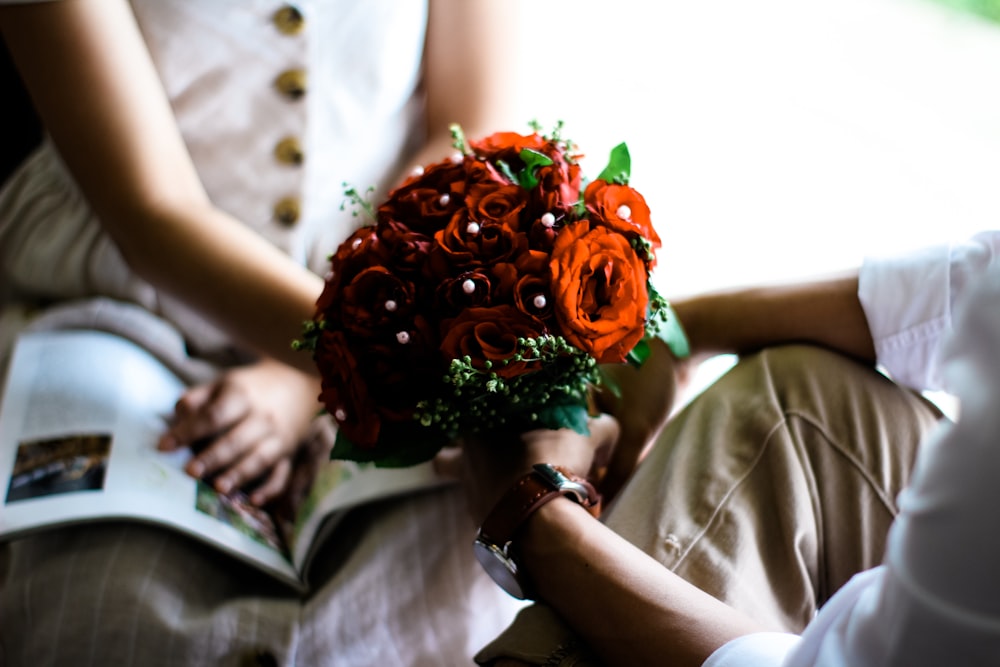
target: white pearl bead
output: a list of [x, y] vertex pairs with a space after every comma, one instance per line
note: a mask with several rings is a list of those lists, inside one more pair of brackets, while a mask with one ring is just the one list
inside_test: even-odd
[[538, 294], [533, 299], [533, 305], [539, 310], [543, 309], [547, 305], [547, 301], [544, 295]]
[[450, 202], [450, 195], [448, 194], [442, 194], [439, 199], [439, 204], [443, 207], [447, 206]]
[[480, 225], [475, 222], [469, 222], [467, 226], [466, 231], [469, 235], [477, 235], [480, 230]]
[[455, 151], [457, 152], [452, 153], [450, 157], [451, 162], [455, 164], [459, 164], [464, 160], [464, 156], [461, 152]]
[[471, 279], [467, 279], [463, 282], [462, 287], [463, 291], [467, 294], [471, 294], [475, 292], [476, 287], [475, 282]]
[[555, 222], [555, 216], [551, 212], [547, 212], [542, 215], [540, 221], [544, 227], [550, 228], [554, 226]]
[[343, 408], [339, 407], [334, 411], [334, 416], [337, 421], [342, 422], [347, 419], [347, 413]]
[[622, 204], [624, 205], [619, 206], [615, 214], [620, 218], [626, 220], [630, 220], [631, 218], [632, 212], [629, 206]]
[[395, 312], [397, 309], [397, 303], [393, 300], [387, 300], [384, 306], [386, 311], [391, 312]]
[[424, 172], [424, 167], [419, 165], [414, 167], [411, 171], [411, 175], [415, 177], [423, 176]]
[[357, 238], [353, 240], [352, 245], [352, 249], [356, 249], [359, 248], [363, 241], [359, 238]]
[[396, 334], [396, 338], [399, 343], [405, 345], [410, 342], [410, 336], [408, 332], [404, 331], [401, 331]]

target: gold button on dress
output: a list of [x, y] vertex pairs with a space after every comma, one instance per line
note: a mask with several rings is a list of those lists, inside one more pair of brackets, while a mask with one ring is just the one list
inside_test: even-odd
[[307, 88], [307, 79], [305, 70], [301, 69], [290, 69], [281, 73], [275, 80], [275, 85], [281, 94], [292, 100], [296, 100], [305, 95]]
[[295, 35], [301, 32], [305, 23], [304, 17], [300, 10], [291, 5], [286, 5], [275, 12], [272, 18], [274, 24], [280, 32], [286, 35]]
[[284, 226], [289, 227], [293, 225], [299, 220], [301, 212], [300, 203], [298, 197], [288, 196], [277, 201], [274, 207], [274, 215], [276, 220]]
[[299, 139], [293, 136], [289, 136], [282, 139], [275, 145], [274, 154], [278, 162], [288, 165], [301, 165], [304, 160], [304, 153]]

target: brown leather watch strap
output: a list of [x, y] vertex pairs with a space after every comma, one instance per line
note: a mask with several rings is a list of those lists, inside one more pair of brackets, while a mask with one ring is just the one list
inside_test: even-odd
[[[497, 545], [504, 545], [512, 540], [517, 530], [530, 515], [546, 503], [561, 495], [574, 496], [564, 489], [556, 488], [536, 470], [532, 470], [521, 478], [498, 502], [483, 523], [480, 530], [481, 537], [487, 541]], [[595, 516], [599, 513], [600, 503], [599, 495], [590, 483], [562, 469], [552, 466], [558, 473], [586, 489], [586, 498], [577, 498]]]

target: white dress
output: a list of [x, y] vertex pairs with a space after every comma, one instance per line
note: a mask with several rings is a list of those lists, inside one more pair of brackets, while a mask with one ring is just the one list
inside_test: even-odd
[[[302, 599], [254, 571], [170, 531], [136, 525], [105, 524], [55, 531], [0, 547], [0, 665], [93, 664], [194, 665], [463, 665], [512, 618], [516, 605], [481, 572], [470, 551], [474, 531], [457, 490], [446, 488], [361, 510], [333, 540], [310, 595]], [[132, 4], [202, 182], [212, 201], [314, 271], [323, 273], [327, 257], [356, 224], [349, 211], [342, 211], [343, 183], [385, 189], [407, 155], [423, 138], [420, 68], [427, 17], [427, 3], [414, 0], [304, 0], [293, 7], [271, 0], [135, 0]], [[229, 348], [223, 336], [182, 305], [162, 295], [132, 273], [75, 186], [51, 143], [45, 141], [0, 190], [0, 262], [7, 301], [0, 312], [0, 351], [21, 326], [88, 326], [118, 331], [163, 352], [163, 322], [177, 329], [189, 349], [215, 357]], [[56, 306], [37, 315], [39, 302]], [[182, 370], [188, 360], [171, 359]]]
[[[376, 185], [384, 191], [402, 166], [401, 161], [422, 139], [423, 102], [420, 91], [420, 67], [427, 13], [425, 2], [326, 0], [298, 2], [295, 10], [275, 0], [215, 0], [199, 3], [182, 0], [135, 0], [133, 8], [201, 180], [212, 202], [249, 226], [303, 264], [322, 275], [328, 255], [356, 224], [349, 211], [341, 210], [345, 182], [362, 189]], [[80, 194], [51, 143], [46, 140], [0, 191], [0, 263], [15, 297], [61, 299], [100, 295], [132, 300], [176, 323], [197, 348], [224, 345], [221, 334], [206, 327], [200, 318], [134, 276]]]

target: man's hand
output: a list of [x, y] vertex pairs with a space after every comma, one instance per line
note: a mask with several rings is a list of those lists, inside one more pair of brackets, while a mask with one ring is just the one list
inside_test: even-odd
[[646, 449], [660, 432], [670, 416], [678, 390], [678, 384], [685, 379], [687, 371], [686, 363], [678, 362], [664, 342], [655, 338], [650, 341], [650, 355], [639, 368], [625, 364], [607, 365], [600, 367], [606, 381], [595, 397], [598, 408], [616, 418], [620, 426], [620, 437], [599, 486], [606, 503], [618, 492], [632, 473]]
[[266, 360], [228, 371], [212, 382], [189, 388], [177, 402], [172, 422], [158, 443], [159, 450], [168, 451], [190, 446], [196, 453], [186, 466], [187, 472], [196, 478], [211, 479], [215, 489], [224, 494], [248, 486], [251, 503], [262, 505], [274, 499], [284, 491], [290, 479], [293, 458], [319, 408], [317, 380], [277, 361]]
[[604, 415], [590, 421], [590, 435], [579, 434], [569, 429], [537, 429], [523, 433], [500, 433], [465, 439], [459, 446], [443, 451], [435, 460], [439, 473], [461, 479], [469, 507], [469, 511], [477, 525], [481, 523], [499, 499], [536, 463], [548, 463], [565, 469], [581, 477], [591, 477], [594, 470], [608, 458], [618, 436], [618, 425], [612, 417]]

